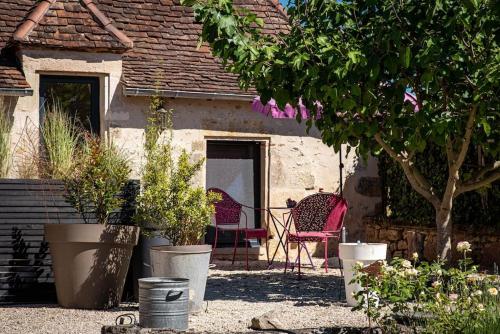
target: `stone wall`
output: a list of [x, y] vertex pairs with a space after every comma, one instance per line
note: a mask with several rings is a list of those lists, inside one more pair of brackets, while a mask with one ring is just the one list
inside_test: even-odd
[[[365, 241], [370, 242], [383, 242], [388, 244], [388, 257], [399, 257], [410, 258], [413, 252], [418, 252], [421, 257], [427, 260], [436, 260], [436, 229], [431, 227], [412, 226], [396, 224], [387, 219], [365, 217], [364, 222]], [[472, 257], [476, 263], [487, 269], [491, 269], [494, 263], [500, 264], [500, 231], [493, 228], [472, 226], [468, 230], [461, 226], [454, 226], [453, 234], [452, 238], [453, 242], [453, 260], [457, 259], [463, 254], [459, 254], [455, 251], [457, 242], [464, 241], [470, 242], [472, 246]]]

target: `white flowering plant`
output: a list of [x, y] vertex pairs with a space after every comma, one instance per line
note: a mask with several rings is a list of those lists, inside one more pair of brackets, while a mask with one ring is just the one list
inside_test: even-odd
[[488, 333], [483, 327], [496, 321], [500, 331], [500, 313], [499, 282], [498, 277], [479, 273], [477, 268], [468, 256], [470, 252], [470, 243], [464, 242], [457, 245], [457, 250], [463, 254], [456, 267], [449, 266], [443, 261], [428, 262], [419, 260], [418, 254], [413, 253], [410, 260], [395, 258], [389, 263], [382, 261], [367, 267], [360, 265], [356, 266], [356, 275], [351, 283], [359, 283], [363, 289], [354, 295], [359, 304], [352, 310], [363, 310], [367, 315], [371, 324], [375, 323], [383, 329], [385, 333], [400, 333], [403, 327], [415, 333]]

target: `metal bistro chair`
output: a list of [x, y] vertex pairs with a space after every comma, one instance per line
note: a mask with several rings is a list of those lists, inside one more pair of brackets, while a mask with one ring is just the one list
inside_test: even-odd
[[292, 216], [295, 228], [295, 232], [288, 231], [286, 242], [286, 256], [285, 273], [289, 262], [289, 243], [297, 243], [298, 247], [298, 271], [300, 277], [301, 263], [300, 256], [301, 250], [305, 245], [305, 241], [324, 242], [325, 264], [325, 271], [328, 272], [328, 239], [340, 239], [344, 218], [348, 208], [347, 201], [340, 196], [330, 193], [317, 193], [304, 198], [290, 211]]
[[[224, 191], [218, 188], [211, 188], [206, 191], [211, 192], [219, 193], [223, 199], [215, 204], [215, 238], [213, 246], [212, 256], [212, 260], [216, 251], [219, 230], [224, 231], [230, 231], [235, 232], [235, 237], [232, 262], [234, 264], [240, 231], [244, 233], [246, 253], [246, 270], [249, 270], [248, 251], [248, 240], [253, 238], [266, 240], [266, 252], [268, 263], [269, 265], [268, 236], [268, 230], [263, 228], [248, 228], [248, 221], [246, 213], [241, 209], [246, 208], [258, 211], [267, 211], [264, 209], [256, 208], [244, 205], [236, 201], [228, 194]], [[241, 214], [243, 214], [245, 223], [244, 227], [240, 226], [241, 220]]]

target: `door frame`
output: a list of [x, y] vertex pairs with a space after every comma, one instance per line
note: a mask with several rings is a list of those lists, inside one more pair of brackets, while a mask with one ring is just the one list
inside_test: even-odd
[[[225, 137], [205, 136], [205, 149], [206, 159], [208, 159], [208, 147], [210, 143], [231, 144], [238, 145], [254, 143], [256, 147], [256, 154], [253, 167], [254, 173], [254, 206], [262, 208], [268, 206], [268, 189], [267, 185], [269, 177], [268, 159], [270, 143], [270, 137]], [[260, 212], [256, 212], [255, 216], [255, 227], [262, 227], [263, 223], [265, 223], [265, 215]], [[205, 165], [205, 181], [206, 179], [206, 163]], [[220, 243], [219, 247], [224, 247], [224, 244]], [[242, 242], [240, 242], [239, 247], [243, 246]], [[240, 236], [240, 240], [243, 240], [243, 236]]]

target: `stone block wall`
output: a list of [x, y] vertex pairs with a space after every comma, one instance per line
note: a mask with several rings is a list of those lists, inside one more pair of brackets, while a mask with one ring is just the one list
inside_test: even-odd
[[[413, 226], [393, 223], [389, 219], [369, 217], [364, 217], [364, 229], [366, 242], [383, 242], [388, 244], [388, 258], [399, 257], [410, 258], [413, 252], [418, 252], [421, 258], [428, 260], [436, 260], [436, 228], [419, 226]], [[456, 244], [461, 241], [467, 241], [471, 243], [472, 247], [472, 257], [475, 263], [479, 264], [486, 269], [492, 269], [495, 263], [500, 265], [500, 230], [489, 227], [473, 226], [469, 228], [465, 228], [461, 226], [455, 225], [452, 238], [453, 242], [453, 260], [457, 260], [461, 255], [456, 253]]]

